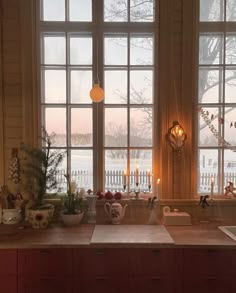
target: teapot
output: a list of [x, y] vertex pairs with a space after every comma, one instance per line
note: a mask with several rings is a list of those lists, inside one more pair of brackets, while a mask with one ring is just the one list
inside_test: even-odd
[[120, 224], [120, 223], [123, 218], [125, 214], [125, 209], [126, 211], [127, 203], [123, 208], [122, 205], [116, 202], [111, 204], [107, 202], [104, 206], [105, 211], [109, 218], [112, 222], [112, 224]]

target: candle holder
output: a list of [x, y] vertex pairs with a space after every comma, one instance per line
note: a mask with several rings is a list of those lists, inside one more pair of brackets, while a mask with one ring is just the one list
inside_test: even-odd
[[135, 197], [132, 199], [137, 200], [141, 200], [144, 198], [140, 197], [140, 190], [139, 183], [136, 183], [135, 190], [134, 188]]
[[151, 184], [149, 184], [148, 187], [148, 191], [150, 194], [151, 190]]
[[125, 192], [126, 191], [126, 187], [128, 186], [124, 185], [123, 186], [123, 191]]

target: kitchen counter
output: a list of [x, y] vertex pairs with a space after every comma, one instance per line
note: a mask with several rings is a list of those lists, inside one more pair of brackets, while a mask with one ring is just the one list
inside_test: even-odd
[[[236, 248], [236, 241], [234, 241], [217, 228], [218, 224], [206, 224], [187, 226], [170, 226], [140, 225], [102, 225], [82, 224], [77, 227], [66, 227], [55, 225], [45, 230], [34, 230], [28, 227], [18, 226], [14, 226], [0, 225], [0, 249], [13, 248], [23, 248], [76, 247], [153, 247], [203, 247]], [[168, 230], [169, 234], [164, 231]]]

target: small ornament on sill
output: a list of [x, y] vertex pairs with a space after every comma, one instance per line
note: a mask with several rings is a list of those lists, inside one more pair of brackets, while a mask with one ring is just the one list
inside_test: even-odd
[[13, 182], [14, 184], [18, 184], [20, 181], [20, 162], [18, 156], [18, 152], [17, 148], [13, 148], [12, 150], [10, 162], [9, 171], [9, 180]]
[[228, 181], [229, 185], [225, 187], [225, 196], [228, 196], [230, 194], [236, 196], [236, 193], [233, 191], [236, 190], [236, 188], [234, 186], [233, 182], [229, 182]]

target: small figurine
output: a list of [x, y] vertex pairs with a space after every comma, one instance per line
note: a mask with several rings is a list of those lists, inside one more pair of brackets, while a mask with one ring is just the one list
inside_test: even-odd
[[200, 196], [200, 199], [199, 204], [202, 208], [206, 208], [204, 207], [209, 206], [209, 202], [208, 204], [207, 200], [209, 197], [209, 195], [203, 195], [205, 196]]
[[236, 196], [236, 193], [233, 191], [236, 190], [236, 189], [233, 184], [233, 182], [229, 182], [228, 181], [229, 185], [225, 187], [225, 196], [226, 196], [230, 193], [235, 196]]

